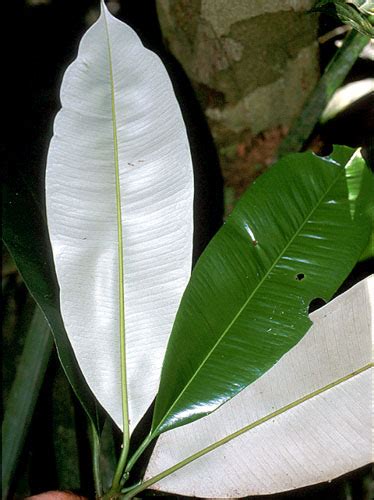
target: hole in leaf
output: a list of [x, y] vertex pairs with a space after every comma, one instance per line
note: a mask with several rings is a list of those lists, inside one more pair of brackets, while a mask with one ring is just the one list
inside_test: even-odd
[[322, 145], [321, 145], [316, 153], [318, 156], [325, 157], [330, 155], [333, 151], [333, 147], [331, 143], [327, 143]]
[[323, 299], [319, 297], [314, 299], [309, 303], [308, 310], [308, 314], [309, 314], [325, 305], [326, 303], [327, 302]]
[[296, 280], [298, 281], [302, 281], [305, 277], [306, 276], [302, 273], [298, 273], [296, 276]]

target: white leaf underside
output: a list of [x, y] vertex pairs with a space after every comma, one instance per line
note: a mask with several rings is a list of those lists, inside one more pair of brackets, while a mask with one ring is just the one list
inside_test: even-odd
[[330, 480], [373, 461], [372, 410], [372, 385], [374, 305], [374, 277], [365, 280], [311, 315], [314, 324], [302, 340], [262, 377], [212, 414], [191, 424], [170, 431], [160, 436], [147, 469], [145, 479], [151, 478], [202, 449], [298, 400], [324, 388], [320, 393], [245, 432], [149, 487], [176, 494], [212, 498], [221, 498], [271, 494]]
[[61, 311], [66, 330], [81, 369], [92, 391], [117, 424], [122, 429], [119, 321], [119, 267], [116, 199], [116, 161], [118, 165], [123, 241], [125, 328], [130, 424], [132, 430], [152, 401], [157, 391], [163, 357], [176, 312], [191, 271], [193, 179], [192, 167], [186, 130], [168, 75], [159, 58], [144, 47], [132, 29], [111, 16], [103, 4], [101, 16], [82, 38], [77, 58], [66, 71], [61, 88], [62, 108], [56, 118], [47, 163], [46, 186], [47, 217], [56, 270], [61, 292]]

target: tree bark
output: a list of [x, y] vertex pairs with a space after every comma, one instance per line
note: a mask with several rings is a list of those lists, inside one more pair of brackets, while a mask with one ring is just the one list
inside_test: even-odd
[[279, 125], [289, 125], [300, 111], [305, 100], [318, 80], [319, 69], [317, 35], [318, 15], [307, 13], [314, 1], [309, 0], [217, 0], [158, 0], [157, 6], [162, 29], [169, 48], [183, 66], [193, 84], [211, 125], [214, 136], [225, 144], [228, 137], [249, 129], [255, 134]]

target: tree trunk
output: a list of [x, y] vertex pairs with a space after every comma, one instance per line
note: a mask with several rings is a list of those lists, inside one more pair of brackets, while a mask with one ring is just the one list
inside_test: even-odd
[[[165, 39], [170, 50], [183, 66], [192, 83], [206, 115], [221, 156], [223, 169], [228, 182], [240, 194], [242, 187], [268, 163], [285, 131], [300, 111], [307, 97], [317, 82], [319, 75], [318, 45], [317, 40], [318, 16], [307, 12], [314, 0], [220, 0], [157, 0], [158, 14]], [[239, 163], [245, 161], [245, 179], [231, 179], [234, 169], [234, 178]], [[266, 131], [265, 135], [254, 140], [255, 135]], [[249, 164], [254, 172], [248, 172]]]

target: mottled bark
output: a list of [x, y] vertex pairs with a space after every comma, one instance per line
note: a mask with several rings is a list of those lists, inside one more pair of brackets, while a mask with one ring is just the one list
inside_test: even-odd
[[[313, 4], [312, 0], [157, 0], [158, 13], [165, 40], [171, 51], [183, 66], [193, 85], [207, 117], [214, 137], [221, 154], [224, 171], [231, 168], [226, 162], [246, 157], [243, 148], [249, 153], [253, 148], [253, 138], [260, 132], [278, 130], [277, 137], [272, 132], [271, 137], [276, 145], [299, 112], [319, 77], [319, 65], [317, 36], [318, 16], [307, 12]], [[259, 159], [254, 157], [260, 166], [269, 162], [269, 158]], [[239, 155], [234, 151], [239, 147]]]
[[305, 13], [313, 2], [304, 0], [251, 0], [187, 0], [158, 0], [158, 10], [163, 32], [171, 50], [183, 66], [194, 85], [216, 135], [221, 136], [214, 124], [219, 124], [230, 131], [239, 132], [249, 128], [254, 133], [279, 125], [288, 125], [300, 110], [307, 96], [317, 81], [318, 71], [317, 16]]

